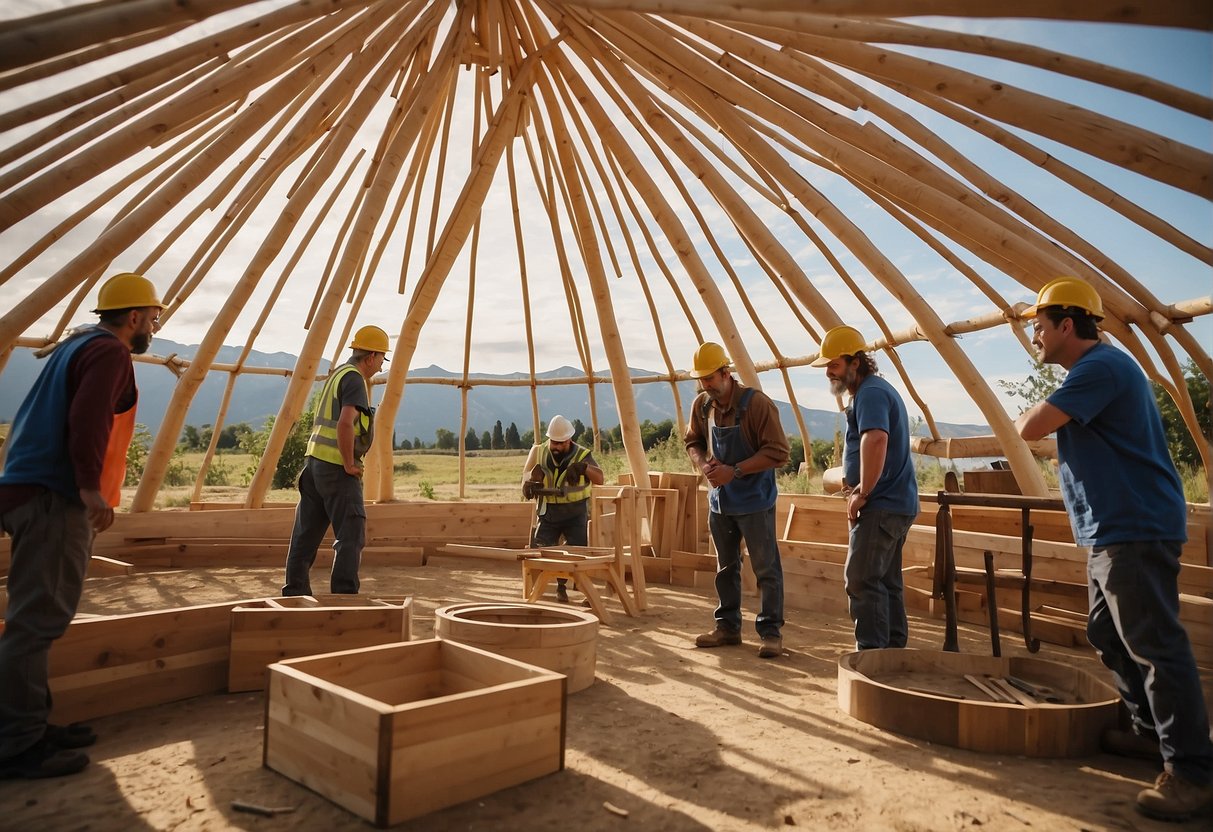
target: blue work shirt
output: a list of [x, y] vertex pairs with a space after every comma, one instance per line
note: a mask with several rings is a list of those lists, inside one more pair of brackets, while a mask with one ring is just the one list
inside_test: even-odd
[[847, 484], [856, 487], [861, 484], [860, 443], [862, 433], [874, 429], [883, 431], [889, 436], [883, 470], [864, 507], [905, 515], [917, 515], [919, 511], [917, 482], [910, 454], [908, 416], [900, 394], [884, 379], [873, 374], [862, 381], [846, 410], [847, 426], [845, 437], [844, 474]]
[[1071, 418], [1057, 431], [1060, 485], [1077, 544], [1102, 548], [1110, 544], [1138, 541], [1186, 541], [1186, 507], [1182, 485], [1168, 451], [1163, 425], [1152, 390], [1139, 366], [1125, 353], [1101, 342], [1084, 353], [1070, 369], [1063, 385], [1046, 400]]

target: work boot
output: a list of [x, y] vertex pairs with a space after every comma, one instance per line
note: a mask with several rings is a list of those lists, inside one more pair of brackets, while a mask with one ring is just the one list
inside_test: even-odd
[[556, 600], [561, 603], [569, 603], [570, 601], [566, 586], [563, 582], [557, 583], [556, 592]]
[[91, 746], [97, 741], [97, 737], [92, 728], [80, 723], [72, 723], [68, 725], [48, 724], [43, 737], [46, 741], [62, 749], [73, 749]]
[[783, 651], [781, 636], [764, 636], [761, 641], [761, 645], [758, 651], [759, 658], [772, 658], [781, 656]]
[[1160, 774], [1152, 787], [1142, 790], [1137, 797], [1137, 808], [1141, 813], [1153, 818], [1168, 821], [1182, 821], [1205, 810], [1213, 808], [1213, 783], [1201, 786], [1171, 772], [1165, 771]]
[[1145, 736], [1132, 731], [1115, 728], [1109, 728], [1101, 734], [1101, 747], [1103, 751], [1114, 755], [1150, 761], [1160, 766], [1163, 762], [1158, 738]]
[[62, 749], [43, 738], [28, 749], [16, 755], [0, 761], [0, 779], [37, 779], [58, 777], [77, 773], [85, 768], [89, 762], [89, 758], [80, 751]]
[[719, 626], [712, 631], [697, 636], [695, 642], [696, 646], [702, 648], [713, 648], [725, 645], [737, 645], [741, 644], [741, 638], [740, 633], [724, 629]]

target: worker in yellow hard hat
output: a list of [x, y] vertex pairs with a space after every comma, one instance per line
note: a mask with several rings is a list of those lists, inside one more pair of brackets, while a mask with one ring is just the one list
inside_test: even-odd
[[745, 387], [730, 371], [730, 360], [721, 345], [706, 341], [694, 352], [690, 377], [697, 379], [702, 392], [695, 399], [684, 438], [687, 455], [710, 484], [708, 522], [719, 560], [715, 583], [719, 602], [713, 630], [696, 637], [696, 647], [710, 648], [741, 643], [741, 544], [744, 539], [759, 590], [761, 607], [754, 624], [761, 642], [758, 656], [769, 659], [782, 655], [783, 599], [784, 580], [775, 531], [776, 469], [788, 463], [790, 449], [775, 403], [761, 391]]
[[[522, 483], [524, 498], [537, 500], [537, 524], [532, 534], [531, 545], [535, 547], [555, 546], [562, 540], [569, 546], [588, 546], [588, 509], [592, 485], [603, 485], [604, 473], [593, 457], [591, 449], [574, 442], [576, 432], [573, 424], [564, 415], [554, 415], [546, 427], [547, 442], [533, 445], [523, 466]], [[568, 603], [566, 579], [557, 579], [556, 596], [558, 601]]]
[[374, 410], [370, 404], [369, 381], [382, 369], [390, 345], [386, 331], [370, 325], [359, 328], [352, 339], [350, 359], [332, 372], [321, 390], [306, 454], [306, 462], [298, 484], [300, 494], [286, 565], [286, 582], [282, 591], [284, 596], [311, 595], [310, 573], [319, 545], [331, 524], [334, 534], [334, 559], [330, 577], [330, 592], [337, 594], [357, 594], [359, 589], [359, 562], [365, 539], [365, 513], [362, 478], [363, 460], [374, 439]]
[[844, 586], [854, 627], [856, 649], [902, 648], [908, 643], [908, 619], [905, 611], [902, 559], [905, 540], [919, 509], [917, 483], [909, 446], [909, 419], [901, 396], [878, 372], [875, 360], [869, 353], [863, 335], [854, 327], [842, 325], [825, 332], [814, 367], [824, 367], [834, 396], [850, 395], [844, 444], [843, 476], [850, 527], [848, 550], [844, 567]]
[[1164, 428], [1152, 390], [1140, 367], [1124, 352], [1100, 340], [1098, 328], [1105, 311], [1095, 287], [1075, 277], [1061, 277], [1040, 288], [1035, 304], [1023, 313], [1032, 318], [1033, 342], [1041, 362], [1059, 365], [1068, 372], [1060, 388], [1016, 419], [1021, 437], [1036, 441], [1056, 431], [1060, 484], [1078, 546], [1088, 547], [1089, 604], [1088, 639], [1112, 674], [1131, 718], [1132, 732], [1111, 730], [1103, 736], [1105, 750], [1129, 756], [1146, 756], [1162, 762], [1165, 769], [1153, 786], [1138, 793], [1137, 808], [1147, 816], [1180, 821], [1213, 805], [1213, 752], [1208, 713], [1187, 632], [1179, 618], [1178, 574], [1182, 547], [1187, 538], [1187, 507], [1180, 479], [1169, 454]]
[[0, 640], [0, 779], [53, 777], [80, 772], [90, 761], [79, 749], [96, 741], [96, 735], [86, 725], [49, 725], [48, 658], [52, 643], [63, 635], [77, 608], [95, 534], [111, 526], [126, 471], [126, 455], [134, 430], [138, 395], [131, 355], [147, 352], [164, 306], [150, 280], [138, 274], [122, 273], [109, 278], [101, 287], [96, 308], [99, 323], [74, 330], [64, 341], [38, 352], [47, 361], [15, 415], [0, 476], [0, 528], [11, 537], [6, 624]]

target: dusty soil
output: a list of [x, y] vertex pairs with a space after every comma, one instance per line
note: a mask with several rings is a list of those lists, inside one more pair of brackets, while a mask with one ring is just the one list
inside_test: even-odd
[[[702, 590], [650, 586], [650, 609], [637, 620], [617, 615], [615, 625], [600, 632], [596, 683], [568, 700], [566, 770], [402, 825], [404, 830], [760, 830], [793, 827], [840, 830], [1160, 830], [1212, 828], [1207, 817], [1180, 827], [1147, 820], [1133, 810], [1133, 796], [1156, 775], [1150, 764], [1101, 755], [1071, 760], [1043, 760], [972, 753], [886, 733], [852, 719], [836, 708], [836, 658], [850, 649], [849, 626], [836, 616], [790, 611], [784, 635], [787, 653], [778, 660], [759, 660], [752, 628], [741, 648], [696, 650], [691, 636], [710, 627], [714, 598]], [[0, 830], [366, 830], [372, 826], [261, 765], [263, 710], [261, 693], [210, 696], [94, 720], [100, 738], [86, 772], [62, 780], [0, 783]], [[161, 572], [89, 580], [81, 612], [114, 613], [276, 594], [279, 569], [220, 569]], [[515, 566], [437, 558], [421, 569], [365, 569], [364, 593], [414, 594], [414, 639], [432, 635], [434, 608], [464, 601], [515, 600], [521, 583]], [[939, 621], [912, 619], [911, 647], [936, 649], [943, 639]], [[269, 819], [232, 811], [232, 800], [297, 809]], [[1040, 656], [1099, 669], [1091, 656], [1046, 645]], [[962, 651], [988, 652], [985, 632], [962, 627]], [[1004, 639], [1006, 654], [1024, 653], [1012, 637]], [[607, 802], [628, 812], [626, 819], [606, 810]]]

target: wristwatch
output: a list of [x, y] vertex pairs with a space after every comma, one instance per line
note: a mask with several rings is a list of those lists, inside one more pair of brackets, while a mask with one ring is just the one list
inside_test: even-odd
[[741, 469], [739, 465], [733, 465], [733, 472], [735, 479], [744, 477], [745, 476]]

